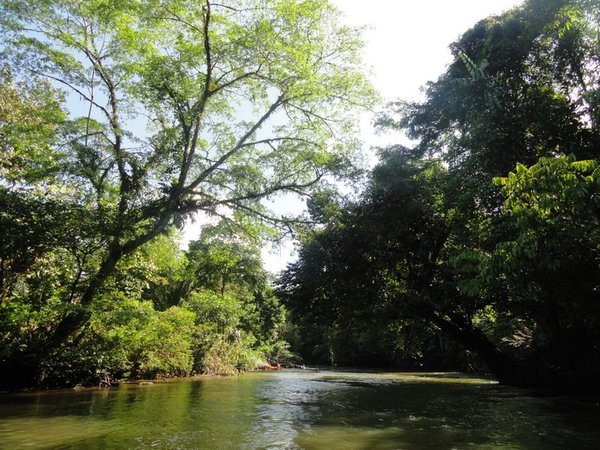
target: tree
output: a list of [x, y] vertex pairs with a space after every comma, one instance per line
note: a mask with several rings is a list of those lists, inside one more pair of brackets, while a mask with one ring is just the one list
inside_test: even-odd
[[[531, 0], [503, 15], [482, 20], [451, 47], [456, 59], [436, 82], [428, 84], [424, 103], [403, 104], [380, 118], [380, 126], [404, 129], [418, 142], [410, 149], [394, 146], [383, 151], [364, 195], [354, 204], [344, 206], [343, 212], [309, 234], [300, 251], [300, 261], [289, 268], [281, 281], [295, 311], [320, 323], [373, 319], [379, 309], [412, 323], [423, 323], [450, 336], [482, 359], [501, 382], [531, 386], [591, 388], [598, 371], [598, 317], [597, 165], [598, 133], [596, 96], [600, 87], [598, 73], [598, 2]], [[564, 152], [575, 154], [571, 157], [559, 156]]]
[[204, 228], [199, 239], [191, 243], [187, 253], [189, 262], [188, 271], [192, 272], [189, 278], [194, 282], [188, 289], [199, 288], [211, 290], [222, 295], [228, 292], [239, 295], [252, 295], [262, 290], [267, 284], [267, 275], [262, 265], [258, 241], [234, 232], [227, 227], [225, 222], [217, 226]]
[[0, 298], [5, 299], [9, 298], [17, 277], [28, 269], [40, 254], [55, 245], [58, 236], [65, 232], [64, 217], [68, 207], [57, 203], [50, 195], [44, 195], [43, 189], [37, 189], [33, 192], [19, 192], [10, 188], [12, 184], [25, 180], [31, 184], [44, 179], [49, 185], [56, 171], [55, 160], [57, 156], [54, 146], [57, 142], [58, 129], [66, 118], [61, 106], [60, 94], [48, 84], [37, 79], [27, 83], [15, 83], [8, 68], [3, 68], [0, 74], [0, 176], [2, 182], [0, 186], [0, 230], [3, 238], [0, 244]]
[[276, 346], [283, 345], [280, 330], [285, 320], [285, 311], [273, 293], [270, 283], [270, 276], [263, 267], [260, 252], [260, 241], [230, 227], [230, 221], [222, 221], [214, 226], [206, 226], [197, 241], [191, 242], [187, 254], [188, 263], [181, 283], [176, 288], [181, 302], [191, 301], [196, 298], [195, 305], [207, 309], [198, 299], [212, 299], [216, 305], [230, 305], [222, 311], [228, 311], [232, 318], [234, 328], [255, 340], [251, 346], [271, 355]]
[[56, 160], [60, 154], [55, 147], [58, 142], [58, 130], [67, 118], [63, 110], [63, 99], [59, 92], [47, 81], [34, 77], [26, 82], [15, 82], [13, 75], [8, 67], [1, 67], [0, 72], [0, 175], [3, 180], [10, 182], [25, 180], [31, 182], [50, 178], [57, 170]]
[[[325, 222], [304, 237], [298, 261], [289, 266], [280, 279], [280, 294], [296, 320], [307, 330], [307, 347], [319, 348], [310, 341], [316, 335], [325, 351], [345, 363], [398, 364], [416, 368], [427, 359], [438, 368], [443, 357], [434, 362], [431, 354], [424, 359], [423, 354], [433, 335], [431, 325], [457, 326], [459, 320], [466, 323], [470, 308], [453, 295], [438, 300], [438, 296], [446, 287], [445, 271], [453, 217], [446, 199], [447, 179], [445, 170], [439, 161], [416, 161], [396, 150], [381, 153], [382, 162], [374, 168], [367, 190], [357, 202], [340, 205], [334, 214], [316, 214]], [[312, 356], [324, 358], [314, 352]], [[343, 346], [347, 355], [340, 351]]]
[[[541, 323], [550, 324], [549, 320], [538, 317], [536, 328], [523, 318], [547, 313], [561, 315], [558, 299], [549, 292], [578, 303], [576, 292], [589, 299], [589, 283], [595, 283], [593, 258], [589, 255], [590, 242], [565, 223], [563, 229], [542, 222], [517, 225], [521, 239], [535, 236], [542, 230], [549, 232], [542, 241], [559, 247], [564, 260], [578, 261], [559, 278], [545, 270], [537, 271], [548, 256], [541, 247], [535, 250], [524, 242], [518, 244], [522, 251], [529, 251], [533, 259], [523, 258], [524, 266], [504, 267], [503, 274], [491, 283], [485, 272], [516, 240], [513, 219], [503, 213], [514, 206], [491, 181], [495, 176], [503, 176], [517, 167], [517, 173], [537, 173], [542, 184], [555, 177], [556, 191], [545, 199], [559, 199], [571, 191], [559, 174], [569, 173], [576, 178], [572, 168], [560, 167], [561, 162], [551, 163], [560, 153], [573, 154], [577, 159], [598, 158], [597, 94], [600, 90], [598, 40], [598, 2], [560, 0], [546, 1], [531, 0], [501, 16], [487, 18], [468, 31], [451, 47], [456, 58], [446, 72], [427, 88], [427, 98], [424, 103], [407, 105], [400, 123], [418, 142], [414, 150], [417, 155], [436, 154], [449, 165], [450, 205], [456, 213], [451, 230], [451, 241], [455, 247], [448, 260], [454, 264], [454, 281], [449, 283], [476, 305], [475, 323], [504, 355], [493, 370], [506, 382], [529, 384], [550, 384], [553, 375], [556, 383], [568, 384], [563, 371], [546, 370], [547, 379], [540, 367], [567, 367], [556, 354], [549, 350], [545, 365], [540, 363], [540, 354], [552, 347], [559, 348], [557, 341], [574, 342], [571, 338], [562, 339], [561, 325], [545, 332]], [[531, 332], [544, 342], [544, 335], [554, 336], [526, 355], [505, 344], [519, 334]], [[527, 184], [528, 178], [511, 174], [511, 180]], [[561, 278], [568, 293], [553, 284]], [[572, 247], [558, 245], [561, 240]], [[537, 282], [530, 279], [536, 271]]]
[[281, 191], [308, 192], [323, 176], [343, 170], [356, 146], [353, 131], [355, 105], [370, 105], [374, 94], [360, 71], [360, 38], [354, 29], [338, 25], [335, 10], [324, 0], [277, 0], [263, 1], [245, 0], [234, 4], [179, 0], [165, 1], [32, 1], [1, 2], [2, 44], [14, 71], [19, 67], [26, 77], [37, 76], [62, 87], [80, 103], [63, 131], [60, 179], [73, 202], [91, 207], [102, 226], [98, 228], [97, 268], [78, 277], [77, 311], [67, 313], [52, 331], [47, 348], [37, 349], [41, 354], [65, 341], [90, 318], [87, 309], [122, 258], [197, 211], [220, 215], [227, 207], [265, 219], [275, 218], [259, 202]]
[[542, 156], [573, 153], [579, 158], [597, 157], [598, 144], [596, 96], [600, 87], [598, 73], [598, 16], [596, 2], [560, 0], [543, 1], [531, 0], [503, 15], [486, 18], [478, 23], [450, 47], [455, 58], [443, 75], [426, 86], [426, 100], [421, 103], [398, 103], [391, 108], [394, 113], [383, 115], [379, 123], [385, 127], [398, 127], [406, 131], [410, 137], [418, 141], [413, 151], [420, 155], [436, 155], [445, 161], [457, 176], [457, 187], [462, 187], [484, 207], [496, 208], [502, 200], [489, 181], [495, 176], [504, 176], [518, 164], [532, 165]]
[[506, 177], [497, 179], [496, 184], [501, 185], [505, 201], [506, 227], [511, 230], [502, 241], [498, 242], [492, 257], [484, 267], [483, 273], [492, 290], [496, 292], [496, 307], [499, 314], [513, 319], [511, 326], [503, 339], [520, 360], [525, 360], [535, 366], [526, 368], [534, 378], [548, 386], [580, 385], [589, 386], [594, 384], [600, 370], [597, 362], [600, 356], [600, 311], [599, 304], [600, 268], [599, 264], [600, 230], [600, 173], [597, 160], [576, 160], [574, 156], [561, 156], [554, 158], [543, 158], [530, 167], [520, 165]]

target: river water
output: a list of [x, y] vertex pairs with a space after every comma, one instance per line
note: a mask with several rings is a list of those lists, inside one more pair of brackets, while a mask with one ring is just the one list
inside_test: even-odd
[[600, 448], [600, 400], [583, 397], [549, 395], [500, 386], [490, 381], [449, 374], [368, 373], [301, 370], [284, 370], [279, 372], [252, 373], [232, 378], [206, 378], [142, 385], [122, 385], [118, 388], [70, 390], [27, 393], [0, 394], [0, 449], [6, 449], [391, 449], [557, 449]]

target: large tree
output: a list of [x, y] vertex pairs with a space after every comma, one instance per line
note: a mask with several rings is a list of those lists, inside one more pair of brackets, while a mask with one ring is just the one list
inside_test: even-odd
[[299, 261], [287, 269], [281, 285], [293, 310], [320, 323], [367, 316], [373, 319], [380, 310], [417, 323], [423, 321], [455, 338], [467, 349], [478, 354], [503, 383], [589, 388], [598, 372], [597, 292], [600, 281], [598, 270], [597, 209], [598, 111], [599, 77], [598, 2], [570, 0], [531, 0], [500, 16], [487, 18], [470, 29], [452, 47], [455, 59], [438, 81], [428, 84], [423, 103], [399, 104], [380, 119], [381, 126], [404, 129], [416, 142], [413, 148], [392, 147], [382, 152], [381, 162], [372, 173], [369, 187], [358, 203], [345, 207], [341, 223], [328, 217], [303, 243]]
[[465, 245], [460, 232], [461, 215], [453, 206], [453, 191], [450, 176], [439, 160], [416, 160], [397, 151], [382, 152], [380, 164], [373, 169], [368, 188], [359, 201], [344, 205], [335, 216], [321, 216], [322, 224], [303, 238], [298, 261], [289, 265], [280, 279], [280, 294], [301, 326], [309, 329], [311, 324], [326, 328], [330, 335], [344, 334], [344, 330], [373, 338], [366, 349], [361, 347], [361, 339], [344, 338], [365, 361], [369, 352], [378, 356], [378, 363], [404, 364], [409, 361], [438, 368], [450, 363], [455, 370], [459, 361], [438, 345], [431, 345], [434, 331], [441, 329], [469, 349], [480, 354], [493, 369], [500, 366], [502, 357], [474, 323], [484, 305], [478, 297], [465, 293], [460, 283], [468, 274], [468, 257], [476, 257], [475, 251]]
[[[357, 30], [338, 25], [336, 10], [325, 0], [286, 0], [218, 2], [207, 0], [128, 0], [116, 2], [103, 0], [11, 1], [0, 1], [1, 36], [5, 59], [18, 77], [47, 79], [67, 93], [70, 118], [62, 124], [52, 148], [59, 189], [44, 190], [52, 200], [83, 205], [97, 225], [91, 238], [80, 232], [77, 245], [95, 249], [96, 267], [79, 272], [73, 294], [65, 300], [78, 307], [71, 309], [49, 333], [47, 348], [63, 343], [90, 318], [86, 310], [122, 258], [197, 211], [221, 215], [228, 207], [266, 219], [278, 219], [263, 207], [261, 200], [282, 192], [307, 193], [322, 177], [343, 170], [357, 146], [353, 129], [356, 107], [371, 104], [374, 93], [361, 72], [360, 51], [362, 44]], [[46, 179], [29, 180], [23, 177], [11, 180], [11, 191], [28, 193], [49, 187]]]
[[457, 176], [457, 184], [485, 206], [497, 206], [501, 199], [490, 183], [492, 177], [506, 175], [517, 163], [532, 165], [541, 156], [573, 153], [579, 158], [597, 157], [600, 75], [600, 58], [597, 33], [599, 16], [597, 3], [585, 0], [531, 0], [499, 16], [492, 16], [480, 21], [449, 46], [455, 59], [436, 81], [426, 84], [424, 102], [397, 103], [391, 109], [395, 114], [384, 114], [379, 123], [385, 127], [399, 127], [417, 142], [412, 152], [422, 155], [434, 155], [445, 161]]

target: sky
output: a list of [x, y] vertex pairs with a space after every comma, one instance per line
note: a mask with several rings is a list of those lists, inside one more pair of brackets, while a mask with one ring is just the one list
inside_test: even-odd
[[369, 27], [364, 35], [367, 44], [364, 54], [365, 63], [371, 67], [373, 72], [373, 82], [383, 96], [387, 98], [393, 97], [416, 101], [419, 95], [419, 88], [430, 80], [435, 80], [443, 72], [451, 57], [448, 46], [459, 38], [461, 34], [485, 17], [499, 14], [521, 3], [521, 0], [368, 0], [330, 0], [343, 13], [343, 21], [349, 25]]
[[[364, 33], [366, 44], [363, 57], [366, 64], [370, 69], [372, 82], [385, 101], [396, 99], [417, 100], [421, 98], [421, 88], [428, 81], [434, 81], [440, 76], [451, 61], [449, 45], [480, 20], [492, 15], [498, 15], [523, 2], [520, 0], [329, 0], [342, 12], [342, 22], [349, 25], [367, 27]], [[276, 273], [285, 268], [286, 263], [293, 259], [292, 244], [288, 243], [275, 251], [262, 251], [266, 270]], [[375, 136], [370, 125], [370, 118], [366, 116], [361, 125], [361, 134], [366, 152], [371, 145], [379, 145], [382, 138]]]

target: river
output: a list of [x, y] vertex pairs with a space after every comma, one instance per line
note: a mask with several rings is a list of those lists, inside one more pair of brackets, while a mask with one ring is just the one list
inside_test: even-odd
[[557, 449], [600, 448], [600, 404], [598, 399], [548, 394], [499, 386], [491, 381], [452, 374], [422, 374], [284, 370], [279, 372], [251, 373], [232, 378], [203, 378], [143, 385], [123, 384], [117, 388], [68, 390], [0, 394], [0, 449], [6, 449], [370, 449]]

